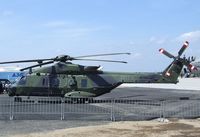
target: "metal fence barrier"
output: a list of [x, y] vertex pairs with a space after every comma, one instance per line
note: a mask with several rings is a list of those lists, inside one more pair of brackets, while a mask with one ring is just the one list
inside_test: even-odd
[[0, 120], [51, 120], [55, 119], [66, 120], [110, 120], [114, 121], [137, 120], [146, 120], [158, 118], [195, 118], [200, 117], [200, 104], [199, 100], [166, 100], [162, 101], [150, 100], [143, 100], [121, 99], [105, 99], [101, 100], [90, 98], [85, 99], [75, 98], [46, 97], [0, 97]]
[[0, 120], [9, 119], [9, 118], [12, 114], [11, 115], [12, 111], [11, 109], [12, 107], [12, 101], [10, 101], [14, 98], [5, 97], [1, 97], [0, 100]]

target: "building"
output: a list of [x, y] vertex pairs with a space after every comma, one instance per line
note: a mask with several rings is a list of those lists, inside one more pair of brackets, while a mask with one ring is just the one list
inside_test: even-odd
[[0, 94], [4, 91], [6, 83], [7, 84], [14, 83], [16, 80], [17, 79], [25, 75], [25, 73], [20, 71], [20, 68], [18, 67], [0, 67]]

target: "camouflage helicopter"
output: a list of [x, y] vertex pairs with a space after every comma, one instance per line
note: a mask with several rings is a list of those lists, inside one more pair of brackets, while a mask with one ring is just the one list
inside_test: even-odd
[[[122, 53], [102, 54], [73, 57], [67, 56], [69, 55], [58, 56], [54, 58], [44, 59], [25, 60], [4, 62], [0, 62], [0, 64], [17, 63], [37, 62], [38, 64], [21, 69], [21, 71], [29, 70], [29, 73], [25, 76], [21, 77], [16, 83], [9, 86], [8, 91], [9, 96], [51, 96], [74, 97], [86, 98], [91, 97], [96, 97], [109, 92], [124, 83], [177, 83], [180, 74], [183, 66], [185, 66], [192, 70], [196, 68], [192, 64], [191, 66], [191, 61], [185, 58], [181, 58], [182, 54], [188, 46], [190, 44], [186, 41], [178, 52], [178, 56], [174, 56], [168, 52], [163, 49], [158, 50], [168, 57], [173, 59], [172, 63], [162, 72], [135, 72], [131, 73], [117, 72], [106, 72], [101, 70], [99, 66], [85, 66], [71, 63], [71, 61], [77, 60], [96, 61], [112, 62], [123, 63], [127, 63], [123, 61], [105, 60], [91, 59], [87, 59], [88, 57], [107, 56], [114, 55], [131, 54], [129, 53]], [[43, 66], [52, 63], [54, 65]], [[40, 67], [41, 68], [32, 69], [36, 67]]]
[[189, 68], [184, 67], [182, 74], [182, 77], [190, 78], [191, 77], [200, 77], [200, 61], [195, 62], [195, 60], [196, 58], [192, 56], [193, 57], [189, 57], [188, 60], [191, 60], [192, 63], [191, 64], [196, 67], [194, 68], [196, 69], [192, 70], [188, 69]]
[[[193, 62], [192, 65], [195, 66], [196, 70], [194, 71], [190, 71], [189, 69], [189, 71], [192, 75], [192, 77], [200, 77], [200, 62], [198, 61], [199, 62]], [[193, 60], [195, 61], [195, 59]]]

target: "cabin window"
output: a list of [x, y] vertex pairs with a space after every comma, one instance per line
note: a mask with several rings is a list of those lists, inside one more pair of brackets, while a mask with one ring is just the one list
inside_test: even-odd
[[59, 79], [57, 78], [51, 78], [49, 79], [50, 81], [50, 86], [53, 87], [58, 87], [60, 82], [59, 83]]
[[81, 82], [81, 86], [82, 88], [86, 88], [87, 86], [87, 79], [82, 79]]

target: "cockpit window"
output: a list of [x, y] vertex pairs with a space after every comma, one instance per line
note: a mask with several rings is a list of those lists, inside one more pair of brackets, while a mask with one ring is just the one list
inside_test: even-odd
[[25, 76], [23, 76], [19, 79], [21, 80], [25, 78]]
[[26, 79], [27, 77], [26, 76], [22, 76], [18, 82], [19, 85], [22, 85], [26, 83]]

